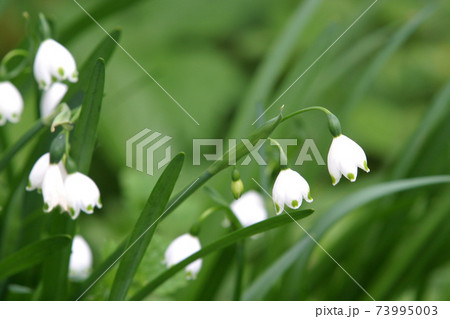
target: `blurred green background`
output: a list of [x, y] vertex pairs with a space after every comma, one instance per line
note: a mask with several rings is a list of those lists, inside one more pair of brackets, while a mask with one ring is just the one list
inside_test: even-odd
[[[131, 230], [157, 178], [125, 166], [125, 141], [145, 127], [171, 136], [172, 152], [185, 151], [187, 158], [176, 191], [186, 185], [207, 166], [192, 166], [192, 138], [243, 138], [254, 129], [253, 121], [287, 89], [372, 2], [356, 0], [277, 1], [271, 0], [188, 1], [172, 0], [78, 1], [107, 30], [122, 27], [121, 45], [201, 124], [197, 125], [122, 51], [117, 49], [106, 70], [106, 84], [98, 141], [90, 174], [101, 190], [104, 207], [93, 215], [80, 216], [79, 231], [93, 247], [96, 262], [102, 261]], [[450, 107], [449, 102], [450, 58], [450, 1], [380, 0], [265, 114], [266, 120], [277, 114], [284, 103], [286, 114], [305, 106], [323, 105], [340, 117], [344, 133], [356, 141], [366, 150], [371, 174], [360, 173], [356, 184], [343, 179], [338, 186], [332, 188], [326, 168], [309, 161], [296, 168], [309, 182], [315, 202], [303, 206], [315, 208], [316, 213], [301, 223], [308, 229], [340, 201], [366, 187], [401, 178], [450, 174]], [[450, 216], [449, 185], [436, 185], [387, 196], [359, 207], [335, 223], [320, 241], [325, 249], [377, 299], [450, 299]], [[316, 300], [367, 299], [367, 295], [318, 247], [303, 266], [300, 256], [285, 269], [274, 267], [275, 281], [266, 283], [264, 292], [254, 294], [256, 282], [279, 258], [306, 235], [294, 224], [247, 242], [243, 294], [250, 299], [286, 300]], [[55, 38], [71, 51], [79, 65], [106, 34], [71, 0], [2, 0], [0, 4], [0, 56], [19, 45], [25, 37], [24, 10], [33, 18], [41, 11], [54, 23]], [[207, 256], [197, 281], [185, 281], [182, 273], [171, 279], [150, 296], [151, 300], [231, 299], [236, 268], [232, 250]], [[201, 189], [159, 226], [138, 273], [134, 290], [163, 270], [163, 254], [170, 241], [188, 230], [202, 212], [215, 203]], [[305, 138], [313, 138], [325, 160], [331, 139], [323, 115], [310, 113], [275, 130], [274, 138], [298, 138], [299, 146], [291, 151], [293, 163]], [[31, 86], [23, 85], [26, 101], [22, 122], [2, 128], [11, 144], [30, 127], [37, 115]], [[240, 169], [246, 189], [259, 189], [251, 179], [264, 180], [261, 175], [276, 175], [276, 165], [271, 161], [267, 169], [251, 165]], [[209, 219], [200, 236], [202, 243], [208, 243], [225, 231], [221, 226], [223, 216], [218, 215]], [[87, 299], [106, 299], [113, 276], [114, 268], [88, 294]], [[231, 202], [229, 170], [215, 177], [209, 184]], [[27, 158], [28, 152], [19, 153], [17, 161]], [[276, 150], [268, 149], [268, 158], [276, 156]], [[275, 215], [272, 206], [267, 198], [269, 213]]]

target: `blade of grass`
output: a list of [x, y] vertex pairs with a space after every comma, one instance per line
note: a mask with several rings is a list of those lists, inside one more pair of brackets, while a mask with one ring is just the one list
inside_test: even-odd
[[181, 171], [184, 159], [184, 154], [180, 153], [171, 161], [158, 180], [150, 195], [146, 205], [139, 217], [131, 234], [125, 251], [127, 254], [123, 255], [117, 272], [113, 284], [110, 295], [110, 300], [124, 300], [131, 284], [134, 276], [139, 265], [158, 225], [158, 221], [163, 213]]
[[396, 163], [392, 177], [395, 179], [404, 177], [411, 169], [417, 157], [421, 152], [422, 148], [436, 128], [446, 119], [447, 115], [450, 111], [449, 103], [450, 97], [450, 81], [444, 87], [437, 95], [434, 101], [421, 122], [404, 151], [400, 153], [403, 155]]
[[[138, 4], [141, 0], [120, 0], [110, 1], [106, 0], [99, 4], [94, 8], [88, 10], [92, 17], [99, 21], [108, 17], [109, 16], [119, 12], [122, 12], [128, 8], [132, 7], [134, 4]], [[66, 27], [61, 33], [59, 37], [63, 42], [69, 42], [74, 39], [80, 34], [87, 28], [91, 26], [95, 26], [95, 24], [88, 15], [81, 11], [77, 19]], [[80, 8], [74, 4], [77, 11]]]
[[[75, 95], [79, 92], [86, 92], [89, 83], [89, 79], [96, 65], [98, 59], [101, 58], [105, 61], [105, 65], [109, 62], [117, 46], [117, 45], [109, 36], [105, 36], [105, 37], [96, 47], [90, 54], [86, 59], [83, 64], [80, 68], [79, 77], [79, 81], [76, 83], [71, 85], [66, 95], [67, 99], [73, 99]], [[117, 42], [119, 42], [121, 34], [121, 30], [117, 28], [113, 30], [110, 34], [113, 39]]]
[[[280, 214], [280, 215], [267, 219], [263, 221], [235, 231], [208, 245], [177, 264], [171, 267], [152, 280], [132, 297], [131, 300], [142, 300], [155, 289], [179, 271], [194, 261], [207, 255], [215, 251], [222, 249], [251, 236], [268, 231], [269, 230], [289, 224], [293, 220], [286, 214]], [[303, 210], [290, 213], [293, 219], [297, 220], [302, 219], [312, 214], [314, 210]]]
[[96, 62], [90, 77], [89, 84], [85, 99], [82, 106], [82, 110], [74, 131], [71, 143], [71, 156], [77, 164], [80, 172], [87, 174], [89, 170], [90, 164], [96, 141], [97, 133], [97, 128], [99, 120], [103, 96], [105, 77], [105, 64], [103, 59], [99, 58]]
[[348, 101], [342, 109], [341, 118], [348, 117], [359, 101], [368, 90], [375, 77], [382, 67], [388, 60], [406, 41], [422, 23], [434, 13], [438, 7], [432, 3], [418, 13], [405, 24], [391, 39], [370, 64], [363, 76], [359, 79], [356, 87], [353, 91]]
[[255, 110], [258, 103], [262, 103], [266, 107], [267, 101], [278, 80], [294, 50], [299, 38], [306, 29], [309, 21], [314, 17], [314, 13], [322, 2], [322, 0], [308, 0], [300, 3], [295, 11], [290, 18], [284, 30], [276, 40], [259, 68], [243, 100], [234, 117], [234, 121], [232, 122], [228, 136], [234, 137], [245, 136], [252, 128], [251, 123], [254, 123]]
[[71, 239], [69, 236], [63, 235], [58, 236], [54, 236], [34, 243], [26, 246], [14, 253], [6, 257], [0, 261], [0, 279], [3, 279], [18, 273], [44, 261], [54, 252], [65, 248], [70, 247]]
[[[72, 137], [71, 150], [71, 156], [77, 165], [79, 171], [85, 174], [88, 173], [96, 139], [98, 123], [103, 95], [105, 76], [105, 67], [103, 59], [98, 59], [91, 75], [88, 88], [85, 99], [83, 103], [79, 119], [77, 123]], [[65, 300], [67, 297], [67, 288], [68, 268], [71, 251], [70, 247], [54, 254], [48, 258], [43, 267], [43, 277], [42, 298], [45, 300]], [[53, 211], [52, 218], [51, 234], [67, 234], [72, 238], [75, 232], [76, 221], [72, 220], [67, 214], [59, 214]]]
[[35, 137], [41, 133], [45, 127], [41, 120], [38, 120], [22, 137], [5, 152], [5, 154], [0, 161], [0, 172], [7, 167], [12, 158], [25, 146]]
[[[343, 199], [322, 215], [314, 224], [309, 232], [318, 242], [329, 229], [333, 227], [337, 222], [348, 215], [355, 209], [379, 198], [399, 192], [421, 187], [445, 183], [450, 183], [450, 176], [445, 175], [437, 176], [415, 178], [382, 183], [363, 189]], [[247, 289], [244, 293], [243, 300], [259, 300], [263, 298], [283, 274], [300, 258], [303, 259], [297, 272], [301, 273], [304, 271], [315, 244], [309, 237], [305, 237], [286, 252], [268, 267]]]

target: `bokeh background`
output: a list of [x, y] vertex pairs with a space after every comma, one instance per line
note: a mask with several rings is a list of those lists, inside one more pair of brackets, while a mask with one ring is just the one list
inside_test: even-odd
[[[188, 155], [176, 190], [186, 185], [207, 166], [192, 166], [192, 138], [243, 138], [254, 129], [253, 121], [369, 6], [373, 1], [347, 0], [300, 1], [248, 0], [211, 1], [153, 0], [78, 1], [108, 32], [119, 26], [122, 30], [121, 44], [201, 125], [196, 125], [122, 50], [117, 49], [106, 70], [106, 82], [98, 141], [90, 173], [101, 190], [104, 207], [93, 215], [80, 217], [79, 231], [91, 245], [97, 263], [104, 259], [130, 232], [157, 178], [125, 166], [125, 141], [145, 127], [171, 136], [172, 152], [183, 151]], [[344, 132], [365, 148], [371, 173], [361, 173], [356, 184], [343, 179], [337, 187], [331, 186], [326, 167], [309, 161], [295, 168], [307, 179], [315, 202], [305, 205], [317, 211], [302, 223], [307, 229], [326, 217], [336, 205], [365, 188], [398, 179], [449, 174], [450, 144], [450, 2], [434, 0], [379, 0], [263, 117], [268, 119], [277, 114], [284, 103], [286, 114], [304, 106], [319, 105], [327, 107], [340, 118]], [[377, 299], [407, 300], [450, 299], [450, 186], [441, 184], [391, 194], [353, 209], [344, 217], [334, 222], [321, 241], [324, 248]], [[246, 242], [244, 298], [275, 300], [339, 300], [368, 298], [354, 282], [318, 247], [305, 262], [300, 252], [284, 269], [282, 256], [306, 235], [294, 223]], [[40, 11], [52, 21], [56, 39], [70, 49], [79, 65], [106, 34], [71, 0], [2, 0], [0, 4], [0, 56], [20, 45], [26, 36], [25, 11], [34, 19]], [[186, 281], [181, 272], [149, 296], [149, 300], [231, 300], [236, 269], [235, 252], [231, 249], [208, 256], [197, 281]], [[215, 203], [200, 189], [160, 225], [141, 265], [133, 287], [137, 289], [164, 269], [163, 254], [170, 241], [188, 230], [202, 212]], [[331, 139], [323, 115], [311, 113], [285, 124], [274, 133], [275, 138], [297, 138], [300, 146], [289, 148], [293, 164], [305, 138], [313, 138], [325, 160]], [[18, 83], [27, 101], [20, 124], [1, 127], [10, 144], [32, 125], [37, 115], [32, 85]], [[276, 172], [276, 150], [268, 149], [269, 166], [262, 168], [252, 165], [240, 169], [246, 189], [259, 189], [251, 179], [266, 180], [268, 188]], [[200, 235], [203, 244], [210, 242], [226, 231], [222, 226], [223, 215], [217, 214], [208, 219]], [[87, 294], [87, 299], [106, 299], [114, 276], [114, 268]], [[231, 202], [230, 172], [226, 170], [208, 183]], [[27, 148], [15, 160], [20, 162], [30, 156]], [[267, 197], [268, 212], [275, 214]]]

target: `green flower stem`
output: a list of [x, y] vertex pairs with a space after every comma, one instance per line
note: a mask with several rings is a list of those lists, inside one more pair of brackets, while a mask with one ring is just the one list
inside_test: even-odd
[[[224, 169], [230, 167], [235, 167], [230, 165], [229, 164], [229, 156], [233, 156], [237, 161], [250, 152], [242, 142], [233, 149], [224, 154], [221, 159], [218, 160], [211, 164], [209, 168], [203, 172], [200, 176], [178, 193], [173, 199], [168, 202], [167, 207], [168, 207], [163, 215], [161, 215], [161, 220], [167, 217], [172, 212], [186, 199], [207, 182], [212, 177]], [[253, 145], [260, 139], [264, 139], [268, 137], [282, 121], [282, 116], [281, 114], [276, 117], [268, 121], [260, 127], [247, 139], [253, 143]], [[88, 287], [88, 290], [96, 281], [98, 279], [91, 276], [81, 285], [84, 287]], [[100, 274], [108, 270], [111, 264], [104, 263], [94, 272]], [[111, 255], [115, 255], [120, 256], [126, 244], [127, 243], [121, 243]], [[109, 260], [112, 258], [108, 256]]]
[[44, 123], [40, 120], [38, 120], [30, 129], [30, 130], [25, 133], [6, 153], [0, 161], [0, 172], [7, 167], [7, 166], [12, 158], [29, 142], [42, 131], [45, 127]]
[[[271, 145], [274, 145], [278, 147], [280, 154], [280, 166], [282, 170], [287, 168], [287, 165], [288, 161], [287, 156], [282, 147], [279, 143], [279, 142], [274, 139], [270, 138], [267, 138], [271, 141]], [[282, 163], [286, 163], [287, 164], [282, 164]]]
[[290, 114], [284, 117], [282, 121], [283, 122], [291, 118], [306, 112], [313, 111], [320, 111], [324, 112], [327, 116], [328, 118], [328, 122], [330, 133], [335, 137], [339, 136], [342, 132], [339, 120], [338, 119], [334, 114], [327, 109], [323, 107], [319, 106], [311, 106], [313, 107], [308, 107], [297, 111]]
[[[16, 77], [24, 70], [28, 63], [28, 59], [27, 58], [29, 54], [30, 53], [26, 50], [22, 49], [14, 49], [6, 54], [2, 60], [0, 66], [0, 80], [8, 80], [12, 79]], [[8, 70], [7, 66], [8, 62], [17, 57], [22, 57], [24, 58], [13, 70], [9, 71]]]

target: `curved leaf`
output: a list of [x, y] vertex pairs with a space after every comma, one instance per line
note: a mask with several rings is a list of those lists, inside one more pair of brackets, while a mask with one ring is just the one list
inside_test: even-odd
[[150, 195], [146, 205], [143, 210], [132, 231], [114, 281], [110, 296], [110, 300], [121, 300], [125, 299], [127, 293], [137, 269], [152, 238], [161, 217], [167, 211], [166, 206], [181, 171], [184, 159], [184, 154], [180, 153], [171, 161], [158, 180]]
[[[321, 216], [313, 226], [309, 232], [316, 240], [320, 240], [320, 238], [340, 220], [349, 214], [355, 209], [373, 200], [399, 192], [425, 186], [446, 183], [450, 183], [450, 176], [446, 175], [436, 176], [416, 178], [388, 182], [368, 187], [349, 196], [339, 202]], [[309, 237], [305, 237], [281, 256], [256, 279], [245, 292], [243, 296], [243, 300], [259, 300], [263, 298], [283, 274], [301, 257], [303, 261], [303, 267], [305, 267], [315, 244]]]
[[0, 279], [3, 279], [34, 266], [42, 262], [47, 259], [49, 255], [59, 250], [70, 247], [71, 241], [71, 237], [64, 235], [57, 236], [54, 236], [31, 244], [24, 247], [0, 261]]
[[175, 265], [174, 265], [158, 276], [145, 286], [132, 297], [131, 300], [141, 300], [144, 298], [160, 285], [179, 271], [194, 261], [211, 253], [229, 246], [246, 238], [287, 224], [293, 221], [292, 219], [297, 220], [302, 219], [312, 214], [313, 210], [309, 209], [290, 213], [290, 216], [286, 214], [281, 214], [244, 228], [237, 230], [206, 246], [197, 252]]

